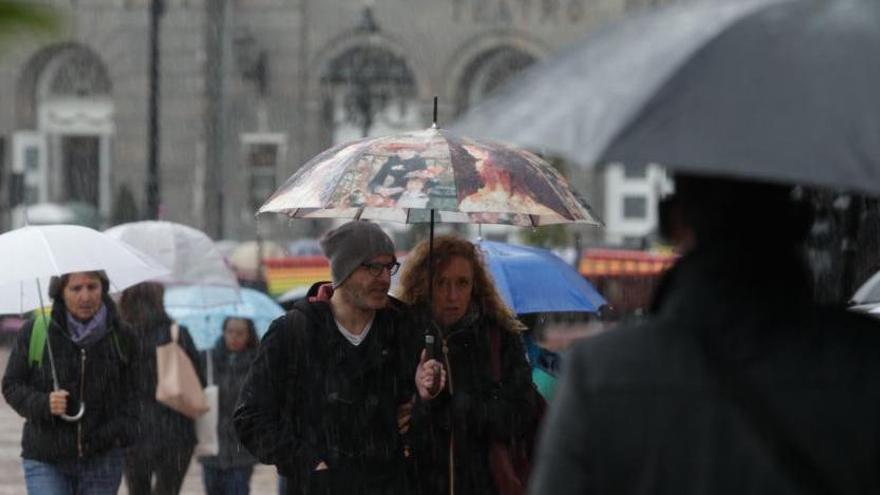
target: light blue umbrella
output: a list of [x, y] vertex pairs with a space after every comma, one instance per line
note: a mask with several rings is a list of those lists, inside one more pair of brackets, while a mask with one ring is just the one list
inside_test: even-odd
[[499, 293], [508, 305], [518, 314], [545, 312], [596, 312], [606, 301], [581, 274], [572, 267], [550, 251], [539, 248], [488, 241], [479, 241], [478, 245], [482, 251]]
[[226, 317], [241, 317], [253, 320], [259, 336], [263, 336], [274, 319], [284, 314], [283, 308], [267, 295], [256, 290], [245, 288], [240, 288], [240, 303], [205, 308], [187, 304], [192, 300], [199, 300], [204, 297], [204, 291], [221, 290], [222, 288], [199, 286], [166, 288], [164, 302], [168, 312], [174, 320], [187, 327], [198, 349], [203, 350], [212, 348], [216, 340], [222, 333], [222, 324]]

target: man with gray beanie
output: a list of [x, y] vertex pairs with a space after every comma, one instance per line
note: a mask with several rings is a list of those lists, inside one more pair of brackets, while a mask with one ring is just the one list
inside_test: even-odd
[[355, 220], [328, 232], [320, 242], [331, 268], [332, 287], [322, 286], [323, 297], [305, 298], [295, 302], [291, 311], [273, 322], [245, 381], [233, 419], [242, 444], [263, 463], [274, 464], [287, 481], [287, 494], [407, 494], [403, 448], [398, 432], [397, 411], [414, 394], [413, 377], [415, 363], [408, 358], [414, 337], [418, 332], [408, 324], [406, 307], [388, 296], [391, 278], [399, 267], [391, 239], [376, 224]]

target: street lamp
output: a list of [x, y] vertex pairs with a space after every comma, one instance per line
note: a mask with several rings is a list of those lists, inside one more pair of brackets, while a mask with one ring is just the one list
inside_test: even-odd
[[374, 17], [370, 6], [365, 6], [362, 12], [361, 19], [355, 30], [355, 35], [367, 37], [368, 43], [350, 49], [332, 61], [321, 77], [322, 86], [329, 88], [331, 101], [335, 101], [333, 95], [338, 92], [342, 92], [342, 105], [345, 121], [360, 128], [362, 137], [367, 137], [377, 118], [393, 101], [402, 105], [414, 95], [414, 79], [404, 59], [384, 48], [376, 46], [381, 30]]
[[148, 153], [147, 160], [148, 164], [146, 186], [146, 215], [148, 219], [159, 219], [160, 194], [159, 169], [160, 138], [159, 129], [159, 107], [160, 95], [159, 72], [160, 62], [159, 39], [159, 25], [164, 12], [164, 0], [152, 0], [150, 7], [149, 46], [149, 85], [148, 108]]

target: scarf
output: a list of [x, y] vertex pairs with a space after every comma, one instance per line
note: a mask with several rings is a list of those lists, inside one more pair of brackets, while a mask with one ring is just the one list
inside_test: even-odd
[[82, 347], [86, 347], [97, 341], [108, 332], [107, 319], [108, 312], [106, 305], [102, 304], [94, 316], [88, 322], [81, 322], [75, 318], [68, 312], [66, 317], [68, 330], [74, 343]]

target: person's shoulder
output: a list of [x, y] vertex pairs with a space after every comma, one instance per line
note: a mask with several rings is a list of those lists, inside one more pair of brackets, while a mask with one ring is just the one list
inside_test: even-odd
[[601, 333], [578, 341], [562, 353], [564, 366], [573, 365], [594, 384], [609, 384], [664, 380], [668, 372], [668, 360], [674, 355], [688, 355], [685, 344], [672, 332], [665, 332], [665, 324], [655, 319], [649, 319], [635, 323], [623, 323]]
[[864, 313], [838, 308], [821, 307], [817, 309], [813, 322], [817, 329], [821, 332], [826, 345], [837, 345], [854, 347], [862, 350], [867, 348], [880, 350], [880, 319]]
[[394, 297], [389, 295], [387, 303], [385, 307], [379, 310], [379, 314], [383, 314], [399, 320], [407, 320], [417, 317], [412, 307], [408, 304]]
[[310, 301], [303, 299], [298, 301], [284, 314], [275, 319], [271, 324], [263, 340], [280, 340], [287, 341], [308, 338], [317, 328], [325, 325], [327, 321], [331, 321], [332, 313], [329, 303], [322, 301]]

